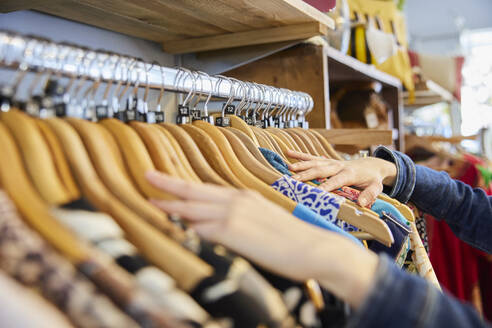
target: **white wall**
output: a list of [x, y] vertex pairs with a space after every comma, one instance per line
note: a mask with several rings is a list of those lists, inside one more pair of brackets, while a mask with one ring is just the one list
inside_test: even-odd
[[411, 48], [420, 52], [442, 54], [455, 54], [460, 53], [459, 40], [459, 34], [462, 29], [478, 29], [492, 27], [492, 1], [488, 0], [406, 0], [405, 11], [410, 36]]

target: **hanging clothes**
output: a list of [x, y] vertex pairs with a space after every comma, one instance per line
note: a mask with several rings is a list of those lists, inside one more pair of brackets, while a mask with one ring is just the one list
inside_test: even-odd
[[0, 267], [22, 284], [40, 290], [44, 297], [49, 300], [68, 316], [74, 325], [81, 327], [139, 327], [136, 323], [121, 311], [104, 295], [98, 292], [96, 288], [83, 276], [77, 273], [71, 264], [54, 252], [35, 232], [30, 230], [21, 220], [9, 198], [4, 192], [0, 190]]
[[120, 266], [133, 275], [138, 285], [150, 295], [164, 309], [178, 318], [190, 322], [195, 322], [206, 326], [210, 318], [206, 312], [196, 304], [194, 300], [182, 291], [178, 290], [173, 279], [163, 272], [150, 264], [140, 255], [135, 247], [124, 239], [124, 232], [107, 214], [98, 212], [84, 199], [79, 199], [59, 207], [52, 208], [51, 212], [54, 217], [70, 228], [82, 239], [92, 242], [96, 247], [113, 258]]

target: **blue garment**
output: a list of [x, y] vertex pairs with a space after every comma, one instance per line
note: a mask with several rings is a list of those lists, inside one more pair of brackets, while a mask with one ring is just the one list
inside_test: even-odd
[[389, 213], [401, 223], [405, 225], [406, 226], [410, 226], [410, 224], [408, 220], [391, 204], [385, 201], [380, 199], [376, 199], [374, 203], [371, 207], [371, 210], [375, 212], [381, 216], [384, 212]]
[[384, 253], [391, 257], [398, 266], [402, 267], [407, 256], [407, 254], [410, 248], [410, 240], [409, 236], [411, 232], [411, 228], [402, 223], [390, 213], [385, 212], [380, 214], [381, 218], [387, 225], [392, 233], [394, 241], [390, 248], [386, 246], [377, 241], [373, 240], [368, 242], [368, 248], [377, 254], [382, 254]]
[[290, 176], [292, 175], [290, 171], [288, 170], [288, 166], [278, 154], [270, 150], [263, 148], [259, 147], [260, 152], [261, 152], [264, 157], [276, 170], [285, 175], [289, 175]]
[[332, 223], [328, 221], [319, 215], [315, 213], [310, 209], [302, 204], [298, 204], [294, 210], [292, 214], [296, 217], [306, 222], [327, 230], [340, 234], [350, 239], [356, 243], [360, 245], [362, 244], [359, 240]]
[[357, 231], [357, 228], [337, 218], [340, 207], [345, 201], [343, 197], [325, 191], [292, 178], [286, 175], [284, 175], [274, 182], [271, 186], [276, 190], [296, 202], [296, 203], [304, 205], [317, 214], [319, 214], [321, 217], [339, 227], [345, 231]]
[[[348, 323], [347, 327], [444, 327], [449, 328], [460, 327], [492, 327], [483, 321], [471, 306], [463, 304], [451, 296], [441, 293], [422, 278], [405, 273], [392, 263], [390, 259], [383, 255], [380, 259], [376, 275], [376, 280], [371, 292], [361, 307]], [[488, 197], [483, 190], [473, 188], [459, 181], [452, 180], [446, 173], [438, 172], [422, 166], [416, 165], [405, 155], [380, 146], [375, 152], [375, 156], [395, 163], [397, 170], [397, 177], [393, 188], [386, 188], [386, 193], [404, 203], [410, 200], [423, 211], [446, 221], [457, 236], [468, 243], [489, 253], [492, 251], [492, 197]]]

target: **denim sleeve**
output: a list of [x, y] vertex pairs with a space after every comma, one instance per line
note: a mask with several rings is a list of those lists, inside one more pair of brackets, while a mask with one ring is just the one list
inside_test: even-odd
[[479, 188], [474, 189], [459, 181], [451, 179], [446, 172], [438, 172], [422, 166], [416, 165], [405, 155], [396, 151], [392, 151], [385, 147], [378, 147], [374, 156], [394, 162], [397, 167], [397, 179], [392, 189], [388, 191], [389, 195], [403, 202], [411, 201], [421, 210], [432, 215], [436, 218], [445, 220], [458, 238], [488, 253], [492, 253], [492, 198]]
[[409, 200], [414, 190], [416, 183], [416, 175], [415, 166], [412, 160], [407, 156], [396, 151], [393, 151], [384, 146], [380, 146], [374, 151], [374, 156], [391, 162], [395, 164], [397, 169], [397, 174], [394, 185], [392, 188], [385, 187], [383, 191], [391, 197], [396, 199], [403, 203], [407, 203]]
[[429, 327], [463, 328], [472, 327], [491, 327], [485, 323], [471, 306], [462, 303], [447, 294], [442, 293], [423, 279], [417, 276], [408, 274], [395, 266], [387, 256], [381, 256], [376, 275], [376, 280], [371, 292], [359, 310], [349, 320], [347, 327], [351, 328], [388, 327], [408, 328]]

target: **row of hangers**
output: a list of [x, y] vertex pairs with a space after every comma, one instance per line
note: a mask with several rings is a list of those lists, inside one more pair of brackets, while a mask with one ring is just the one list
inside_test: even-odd
[[[0, 187], [5, 189], [18, 207], [20, 213], [43, 237], [75, 264], [85, 261], [90, 254], [85, 245], [50, 215], [49, 207], [66, 203], [84, 196], [100, 210], [112, 216], [125, 232], [128, 239], [155, 265], [171, 275], [183, 290], [190, 291], [198, 282], [211, 275], [213, 268], [179, 244], [185, 240], [185, 232], [173, 223], [167, 215], [148, 202], [147, 198], [174, 199], [171, 195], [155, 188], [144, 178], [147, 171], [158, 170], [187, 181], [200, 182], [255, 190], [273, 202], [292, 212], [297, 204], [269, 186], [282, 176], [263, 157], [257, 147], [263, 147], [276, 152], [288, 163], [296, 161], [286, 155], [286, 150], [291, 149], [329, 158], [341, 159], [328, 142], [317, 131], [305, 129], [304, 111], [299, 110], [305, 103], [298, 101], [286, 106], [273, 105], [275, 97], [264, 103], [249, 100], [247, 95], [256, 88], [261, 94], [268, 87], [226, 78], [222, 80], [230, 83], [230, 94], [220, 113], [213, 114], [216, 125], [211, 124], [211, 117], [203, 110], [214, 95], [211, 90], [207, 95], [199, 86], [209, 79], [208, 74], [181, 69], [175, 79], [177, 86], [192, 82], [194, 86], [180, 106], [177, 125], [163, 122], [163, 116], [148, 110], [149, 84], [145, 85], [143, 95], [139, 94], [139, 83], [132, 83], [131, 74], [127, 74], [128, 80], [115, 82], [112, 77], [106, 84], [103, 97], [99, 101], [95, 95], [102, 84], [101, 78], [90, 81], [85, 70], [79, 68], [63, 87], [60, 76], [52, 67], [36, 73], [36, 82], [46, 79], [42, 95], [33, 96], [22, 106], [24, 110], [14, 108], [15, 96], [27, 70], [22, 67], [22, 61], [16, 77], [8, 89], [14, 92], [2, 96], [2, 111], [0, 115], [0, 152], [2, 156], [0, 168]], [[345, 202], [340, 209], [338, 217], [368, 233], [375, 239], [389, 246], [394, 241], [391, 231], [376, 213], [350, 202]], [[158, 99], [160, 103], [165, 88], [162, 82]], [[199, 117], [196, 109], [205, 97]], [[116, 97], [117, 101], [108, 101], [110, 92]], [[0, 53], [2, 62], [6, 53], [4, 47]], [[240, 102], [236, 107], [232, 104], [238, 97]], [[91, 70], [99, 68], [89, 64]], [[283, 124], [289, 128], [278, 128]], [[249, 111], [258, 115], [252, 117]]]

